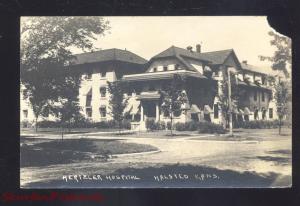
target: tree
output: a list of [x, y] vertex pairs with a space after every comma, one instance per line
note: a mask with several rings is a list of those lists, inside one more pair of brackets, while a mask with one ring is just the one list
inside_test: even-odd
[[274, 98], [276, 102], [277, 116], [278, 114], [279, 124], [279, 135], [281, 135], [282, 120], [288, 112], [287, 106], [288, 98], [289, 98], [288, 87], [287, 82], [281, 81], [279, 79], [279, 81], [275, 83], [275, 85], [274, 90], [275, 88]]
[[28, 98], [32, 106], [36, 119], [36, 126], [39, 117], [47, 113], [53, 102], [59, 101], [64, 98], [64, 94], [60, 94], [59, 85], [64, 85], [65, 77], [66, 72], [61, 70], [67, 69], [74, 61], [75, 56], [71, 52], [72, 48], [78, 48], [82, 50], [94, 50], [93, 41], [100, 35], [104, 35], [104, 32], [109, 29], [108, 24], [103, 18], [99, 17], [23, 17], [21, 20], [21, 48], [20, 55], [21, 63], [20, 67], [21, 79], [21, 83], [24, 87], [23, 93], [25, 98]]
[[161, 95], [161, 99], [162, 105], [161, 103], [161, 108], [164, 113], [169, 115], [171, 126], [170, 130], [171, 134], [172, 136], [173, 134], [173, 122], [174, 114], [181, 114], [182, 110], [183, 110], [182, 105], [187, 102], [187, 98], [185, 93], [184, 90], [184, 81], [180, 75], [176, 74], [174, 74], [171, 84], [167, 85], [165, 89], [160, 91]]
[[71, 124], [76, 121], [76, 120], [82, 116], [80, 112], [81, 109], [78, 102], [80, 79], [78, 76], [80, 75], [69, 72], [64, 77], [65, 79], [61, 85], [57, 88], [57, 92], [61, 95], [57, 102], [56, 102], [49, 108], [50, 112], [56, 116], [60, 121], [62, 129], [62, 136], [63, 138], [64, 127], [67, 127], [69, 132], [71, 131]]
[[270, 56], [259, 56], [259, 58], [263, 61], [267, 60], [268, 61], [272, 62], [272, 69], [274, 70], [281, 71], [284, 73], [285, 77], [289, 77], [289, 71], [288, 67], [290, 67], [292, 59], [291, 52], [291, 39], [287, 37], [274, 33], [276, 32], [270, 31], [268, 34], [274, 38], [270, 41], [271, 45], [276, 47], [276, 51], [275, 51], [273, 56], [269, 57]]
[[127, 106], [128, 102], [128, 100], [124, 95], [127, 90], [127, 85], [125, 82], [121, 81], [117, 81], [113, 82], [108, 82], [108, 90], [110, 94], [109, 105], [110, 103], [110, 113], [115, 121], [118, 123], [119, 132], [119, 134], [122, 126], [122, 122], [125, 118], [125, 115], [124, 110]]
[[[218, 94], [219, 103], [218, 101], [218, 103], [221, 108], [222, 115], [224, 119], [224, 127], [227, 127], [229, 124], [229, 115], [231, 111], [229, 109], [229, 104], [228, 85], [228, 79], [226, 76], [224, 79], [220, 81], [220, 84], [221, 90]], [[231, 95], [232, 107], [238, 107], [240, 98], [243, 96], [244, 92], [244, 91], [239, 88], [237, 83], [236, 78], [234, 73], [229, 73], [231, 74], [230, 78], [231, 88]]]

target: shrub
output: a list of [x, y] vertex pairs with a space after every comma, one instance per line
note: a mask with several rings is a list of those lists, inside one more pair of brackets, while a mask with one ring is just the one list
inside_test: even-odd
[[152, 131], [155, 130], [161, 130], [165, 129], [166, 125], [165, 127], [165, 123], [160, 121], [161, 122], [155, 122], [155, 120], [153, 119], [147, 119], [146, 122], [146, 127], [147, 129]]
[[243, 122], [240, 127], [242, 128], [251, 129], [263, 129], [268, 128], [266, 129], [274, 128], [278, 128], [279, 124], [279, 121], [277, 120], [272, 121], [266, 120], [255, 120], [253, 121]]
[[222, 125], [216, 124], [209, 122], [199, 122], [198, 127], [198, 132], [201, 133], [208, 133], [212, 134], [215, 133], [220, 134], [224, 134], [226, 131], [223, 127]]

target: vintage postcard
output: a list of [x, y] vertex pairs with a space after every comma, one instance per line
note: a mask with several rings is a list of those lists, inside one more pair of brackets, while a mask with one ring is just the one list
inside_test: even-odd
[[292, 186], [292, 116], [291, 39], [275, 31], [268, 23], [266, 16], [188, 16], [125, 17], [73, 16], [33, 17], [21, 17], [20, 23], [20, 188], [189, 188], [263, 188]]

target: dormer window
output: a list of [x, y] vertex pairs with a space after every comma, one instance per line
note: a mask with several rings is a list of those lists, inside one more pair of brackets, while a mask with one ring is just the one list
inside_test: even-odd
[[157, 68], [155, 66], [153, 69], [153, 72], [157, 72]]
[[163, 71], [167, 71], [168, 69], [168, 67], [167, 66], [163, 66]]

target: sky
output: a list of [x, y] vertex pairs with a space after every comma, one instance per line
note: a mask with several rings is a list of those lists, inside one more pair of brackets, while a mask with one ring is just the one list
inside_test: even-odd
[[[96, 48], [103, 49], [115, 48], [126, 49], [148, 60], [152, 57], [173, 45], [179, 47], [185, 48], [192, 45], [195, 51], [195, 45], [200, 43], [202, 52], [214, 51], [228, 49], [234, 49], [237, 56], [240, 61], [246, 60], [250, 64], [258, 66], [268, 67], [271, 63], [259, 61], [258, 55], [272, 56], [275, 48], [270, 45], [271, 38], [267, 33], [273, 29], [269, 25], [265, 16], [241, 17], [242, 16], [230, 17], [201, 17], [197, 16], [181, 17], [169, 17], [163, 16], [161, 17], [103, 17], [110, 22], [110, 30], [98, 39], [94, 44]], [[75, 49], [74, 54], [83, 52]]]

